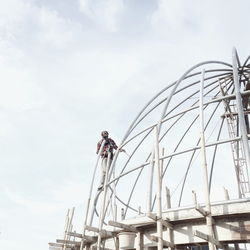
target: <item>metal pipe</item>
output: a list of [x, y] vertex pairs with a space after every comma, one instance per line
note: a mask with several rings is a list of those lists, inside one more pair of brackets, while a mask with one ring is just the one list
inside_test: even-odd
[[[70, 209], [68, 209], [67, 212], [65, 224], [64, 233], [64, 240], [68, 239], [67, 238], [67, 234], [70, 220], [69, 213], [70, 215]], [[65, 250], [66, 248], [66, 244], [67, 243], [63, 244], [63, 248], [61, 249]]]
[[[199, 105], [195, 106], [193, 106], [182, 111], [173, 115], [162, 120], [162, 124], [163, 123], [172, 119], [187, 112], [192, 110], [200, 108], [199, 107]], [[211, 103], [220, 102], [223, 100], [231, 99], [235, 97], [235, 94], [231, 94], [229, 95], [228, 95], [216, 98], [217, 99], [211, 99], [213, 100], [204, 103], [204, 105], [213, 104]], [[122, 143], [121, 147], [124, 147], [126, 144], [137, 136], [148, 130], [153, 128], [153, 127], [157, 125], [157, 123], [155, 123], [153, 124], [145, 129], [144, 129], [136, 134], [135, 136], [131, 138], [123, 144]], [[246, 95], [250, 93], [250, 91], [246, 91], [241, 95]]]
[[[213, 174], [214, 165], [215, 161], [215, 157], [217, 152], [218, 145], [215, 145], [215, 147], [212, 160], [210, 172], [209, 177], [209, 191], [211, 191], [212, 178]], [[222, 128], [225, 120], [225, 118], [223, 118], [221, 122], [221, 123], [217, 137], [217, 140], [219, 140], [221, 135]]]
[[157, 221], [157, 231], [158, 239], [157, 248], [158, 250], [162, 250], [163, 248], [163, 232], [162, 223], [160, 219], [162, 218], [162, 210], [161, 195], [162, 191], [161, 182], [160, 163], [159, 156], [160, 158], [159, 151], [159, 139], [158, 128], [156, 125], [155, 130], [155, 165], [156, 175], [157, 193], [157, 217], [159, 218]]
[[[116, 160], [117, 156], [116, 154], [113, 164]], [[112, 163], [112, 169], [114, 166]], [[187, 78], [188, 78], [188, 76], [184, 77]], [[139, 175], [141, 173], [140, 171]], [[192, 85], [195, 83], [191, 84]], [[212, 76], [211, 78], [213, 78]], [[179, 92], [178, 90], [177, 92]], [[222, 62], [222, 64], [223, 64], [223, 63]], [[212, 71], [211, 70], [211, 72], [212, 72]], [[198, 74], [198, 73], [197, 72], [197, 74]], [[138, 118], [139, 118], [139, 117], [138, 116]], [[133, 130], [133, 129], [132, 128], [132, 130]], [[127, 209], [126, 208], [126, 210], [127, 210]]]
[[99, 221], [99, 228], [98, 226], [99, 231], [97, 243], [97, 250], [101, 250], [101, 233], [100, 233], [102, 229], [104, 220], [105, 212], [105, 208], [107, 193], [107, 189], [108, 185], [107, 184], [108, 180], [109, 172], [111, 158], [111, 154], [109, 151], [108, 156], [106, 163], [106, 171], [104, 183], [103, 188], [104, 186], [103, 197], [101, 209]]
[[[200, 91], [196, 91], [183, 100], [182, 102], [177, 105], [165, 115], [165, 117], [171, 113], [173, 111], [179, 106], [182, 104], [194, 95], [198, 93]], [[151, 112], [157, 107], [164, 101], [166, 101], [167, 98], [165, 98], [148, 111], [134, 126], [137, 126], [139, 122], [141, 122], [143, 118]], [[211, 77], [206, 78], [206, 80], [212, 79], [215, 78], [219, 78], [217, 77], [222, 76], [226, 77], [228, 75], [232, 75], [229, 73], [225, 73], [223, 74], [215, 75]], [[198, 83], [199, 83], [199, 81], [195, 81], [195, 82], [188, 85], [184, 88], [182, 88], [175, 92], [175, 94], [176, 94], [181, 91], [185, 89]], [[136, 135], [132, 137], [121, 145], [121, 147], [122, 147], [137, 136], [144, 132], [144, 130], [143, 130], [137, 134]], [[212, 85], [218, 81], [214, 81], [206, 86], [207, 87], [211, 85]], [[163, 122], [165, 121], [167, 120], [163, 120]]]
[[[110, 181], [108, 185], [109, 185], [118, 180], [124, 176], [125, 176], [135, 171], [145, 167], [146, 166], [150, 164], [150, 162], [147, 162], [143, 164], [128, 171], [120, 175], [114, 179]], [[194, 152], [200, 149], [200, 146], [198, 146], [178, 152], [175, 152], [170, 154], [163, 157], [160, 157], [160, 160], [169, 158], [173, 156], [178, 155], [189, 152], [194, 151]], [[225, 143], [229, 143], [233, 141], [239, 141], [240, 139], [240, 137], [237, 137], [233, 139], [227, 139], [210, 143], [206, 144], [206, 147], [211, 147], [217, 145], [223, 144]], [[128, 208], [134, 210], [132, 211], [138, 212], [138, 210], [127, 205], [123, 202], [117, 197], [118, 200], [124, 205]], [[179, 202], [180, 204], [180, 201]]]
[[[206, 61], [208, 62], [200, 63], [192, 67], [184, 73], [181, 77], [176, 83], [173, 88], [167, 100], [162, 113], [160, 121], [161, 122], [164, 118], [169, 105], [172, 98], [176, 91], [176, 90], [180, 84], [190, 72], [196, 68], [197, 68], [203, 65], [208, 64], [217, 63], [221, 63], [230, 67], [232, 66], [228, 64], [216, 61]], [[159, 128], [159, 133], [160, 135], [161, 128], [161, 124], [160, 122]]]
[[[208, 64], [219, 64], [227, 66], [231, 68], [232, 67], [230, 64], [220, 61], [205, 61], [201, 63], [195, 65], [183, 74], [183, 75], [178, 81], [171, 84], [166, 87], [158, 93], [146, 104], [133, 121], [129, 127], [122, 140], [120, 144], [122, 145], [125, 141], [129, 135], [135, 127], [133, 127], [136, 122], [139, 118], [140, 116], [151, 103], [160, 95], [165, 91], [171, 87], [174, 86], [178, 87], [179, 83], [183, 80], [192, 76], [195, 75], [199, 74], [200, 73], [191, 74], [193, 75], [188, 75], [191, 71], [203, 65]], [[168, 103], [164, 109], [166, 112], [169, 102]], [[162, 117], [164, 117], [165, 113], [164, 111]], [[172, 98], [172, 95], [171, 96]]]
[[[204, 186], [204, 190], [206, 201], [206, 209], [208, 213], [206, 217], [206, 221], [208, 230], [208, 234], [211, 239], [213, 236], [212, 218], [211, 213], [210, 193], [209, 192], [208, 173], [207, 169], [206, 150], [205, 144], [204, 125], [204, 115], [203, 102], [204, 82], [204, 78], [205, 72], [203, 68], [202, 73], [200, 85], [200, 137], [201, 153], [203, 172]], [[208, 241], [209, 249], [210, 250], [215, 250], [215, 248], [214, 244], [210, 241]]]
[[233, 71], [234, 83], [235, 87], [236, 105], [238, 113], [239, 121], [239, 125], [241, 133], [242, 143], [244, 153], [246, 160], [247, 168], [247, 172], [250, 167], [250, 151], [248, 141], [247, 131], [245, 122], [243, 109], [241, 93], [240, 88], [238, 72], [237, 63], [237, 53], [235, 48], [233, 48], [232, 57]]
[[[140, 174], [141, 174], [143, 169], [141, 169], [136, 179], [129, 196], [127, 203], [126, 203], [122, 201], [116, 196], [117, 200], [119, 200], [124, 206], [125, 204], [126, 209], [124, 214], [125, 214], [126, 217], [127, 209], [129, 208], [135, 211], [138, 211], [135, 209], [130, 207], [129, 204], [132, 197], [133, 192], [135, 188], [136, 184], [139, 179]], [[150, 133], [153, 128], [142, 138], [142, 139], [136, 147], [131, 154], [129, 158], [122, 169], [120, 173], [120, 176], [123, 173], [126, 167], [130, 160], [137, 150], [142, 143]], [[111, 188], [111, 192], [110, 199], [112, 198], [113, 192]], [[115, 187], [118, 183], [119, 179], [116, 180]], [[112, 165], [111, 168], [113, 170], [115, 165]], [[150, 154], [148, 158], [149, 158], [151, 154]]]
[[[167, 97], [166, 97], [156, 104], [140, 118], [136, 123], [132, 129], [133, 130], [145, 117], [161, 104], [167, 100], [169, 98]], [[195, 81], [195, 82], [189, 84], [183, 88], [181, 88], [174, 93], [176, 94], [184, 90], [184, 89], [188, 89], [190, 87], [199, 83], [199, 81]], [[217, 77], [230, 75], [233, 73], [224, 73], [222, 74], [214, 75], [206, 78], [205, 80], [209, 80], [215, 78], [219, 78]], [[172, 112], [174, 110], [180, 105], [183, 103], [181, 102], [170, 111], [169, 110], [168, 114]], [[199, 91], [192, 93], [192, 95], [187, 98], [189, 98], [199, 92]], [[214, 82], [209, 85], [211, 85], [216, 82]], [[199, 74], [201, 73], [197, 73], [195, 74]], [[188, 99], [183, 100], [185, 101]]]
[[[178, 120], [182, 118], [185, 113], [184, 113], [177, 119], [177, 121], [175, 121], [175, 123], [172, 124], [176, 124], [176, 123]], [[217, 82], [216, 80], [215, 82], [213, 82], [207, 85], [206, 87], [207, 87]], [[164, 133], [160, 139], [159, 141], [161, 141], [165, 135], [167, 133]], [[154, 201], [152, 206], [150, 210], [152, 210], [155, 202], [155, 198], [154, 197]], [[212, 89], [207, 92], [207, 94], [211, 92], [211, 91], [215, 89], [215, 88]], [[126, 205], [126, 213], [127, 211], [128, 205], [127, 207]], [[170, 130], [172, 126], [167, 130], [168, 131]], [[199, 92], [199, 90], [196, 92], [194, 93], [197, 93]], [[219, 104], [218, 104], [215, 110], [216, 110]], [[128, 202], [129, 204], [130, 199], [130, 197]], [[175, 151], [178, 149], [176, 148], [174, 151]], [[166, 170], [165, 168], [164, 172], [164, 174]], [[140, 172], [138, 176], [142, 173]], [[205, 79], [209, 79], [210, 78], [205, 78]], [[168, 113], [169, 114], [171, 111], [168, 112]], [[194, 95], [193, 93], [191, 96]], [[150, 132], [149, 130], [148, 135]], [[184, 133], [183, 138], [185, 135]], [[162, 172], [161, 175], [163, 176]], [[193, 106], [195, 104], [194, 102]], [[179, 105], [175, 106], [178, 107], [178, 106]], [[190, 127], [192, 125], [191, 123]], [[180, 140], [179, 144], [181, 142]], [[174, 110], [173, 108], [172, 111]], [[197, 118], [199, 117], [198, 115]], [[209, 77], [211, 78], [213, 77]]]
[[[179, 91], [181, 90], [179, 90], [174, 93], [177, 93]], [[218, 101], [218, 100], [217, 99], [217, 101]]]
[[[114, 209], [114, 213], [113, 217], [114, 221], [117, 221], [117, 211], [116, 196], [116, 186], [114, 182], [113, 187], [113, 194], [114, 194], [113, 198], [114, 202], [113, 200]], [[113, 170], [113, 178], [115, 178], [115, 167]], [[109, 198], [112, 199], [112, 196]]]
[[166, 193], [166, 205], [167, 209], [170, 209], [171, 207], [171, 200], [170, 191], [168, 187], [166, 185], [165, 189]]
[[[147, 162], [143, 164], [130, 170], [120, 175], [114, 179], [109, 181], [108, 185], [109, 185], [115, 181], [116, 181], [122, 177], [132, 172], [142, 168], [150, 164], [151, 163]], [[181, 154], [186, 153], [193, 151], [195, 151], [201, 148], [200, 146], [195, 146], [197, 147], [194, 147], [177, 152], [172, 153], [160, 158], [160, 160], [163, 159], [169, 158], [169, 157]], [[233, 139], [227, 139], [210, 143], [206, 144], [206, 147], [209, 147], [221, 144], [228, 143], [233, 141], [237, 141], [240, 140], [240, 137], [236, 137]]]
[[163, 177], [163, 173], [164, 159], [163, 158], [165, 154], [165, 150], [164, 146], [161, 150], [161, 156], [159, 156], [163, 159], [160, 161], [160, 170], [161, 180]]
[[[85, 235], [85, 226], [86, 228], [88, 218], [89, 210], [91, 199], [93, 188], [96, 172], [99, 162], [100, 158], [105, 142], [104, 140], [101, 145], [100, 149], [98, 153], [97, 160], [95, 166], [94, 171], [91, 182], [89, 193], [87, 204], [87, 208], [86, 210], [84, 223], [83, 230], [83, 235]], [[82, 237], [80, 248], [80, 250], [83, 250], [84, 245], [83, 243], [83, 239]], [[93, 210], [94, 212], [94, 207]]]
[[154, 168], [155, 162], [154, 164], [154, 159], [155, 155], [153, 150], [151, 154], [151, 159], [149, 169], [148, 168], [149, 172], [149, 182], [147, 196], [147, 212], [151, 213], [152, 201], [152, 196], [153, 182]]
[[224, 186], [223, 188], [225, 200], [230, 200], [228, 191]]

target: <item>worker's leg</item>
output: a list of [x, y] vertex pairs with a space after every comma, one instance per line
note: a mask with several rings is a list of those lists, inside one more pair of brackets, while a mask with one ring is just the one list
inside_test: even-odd
[[105, 178], [109, 171], [110, 165], [111, 167], [112, 159], [110, 158], [110, 154], [109, 157], [103, 158], [102, 159], [102, 173], [101, 182], [99, 186], [98, 190], [102, 189], [105, 181]]
[[112, 159], [110, 158], [108, 158], [107, 161], [106, 173], [109, 173], [110, 167], [112, 163]]
[[103, 186], [105, 179], [106, 174], [107, 164], [108, 158], [106, 157], [107, 158], [102, 158], [102, 174], [100, 186]]

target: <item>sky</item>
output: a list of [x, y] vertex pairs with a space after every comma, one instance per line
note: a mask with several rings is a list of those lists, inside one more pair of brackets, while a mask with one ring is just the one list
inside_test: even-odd
[[96, 144], [100, 137], [100, 131], [107, 130], [118, 143], [121, 139], [130, 123], [149, 98], [175, 80], [194, 64], [211, 59], [231, 62], [232, 46], [236, 47], [243, 61], [249, 54], [250, 36], [248, 32], [250, 2], [246, 0], [199, 1], [195, 0], [59, 0], [0, 0], [0, 182], [0, 248], [7, 250], [40, 250], [48, 248], [48, 242], [54, 241], [62, 235], [67, 208], [76, 207], [76, 228], [81, 228], [83, 224], [84, 205], [86, 201], [95, 157]]

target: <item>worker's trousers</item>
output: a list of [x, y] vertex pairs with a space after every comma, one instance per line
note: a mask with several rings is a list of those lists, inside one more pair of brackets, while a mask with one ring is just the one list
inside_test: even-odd
[[102, 157], [102, 174], [101, 181], [100, 185], [103, 186], [105, 181], [105, 178], [109, 171], [112, 161], [112, 159], [108, 159], [108, 157], [104, 157], [103, 159]]

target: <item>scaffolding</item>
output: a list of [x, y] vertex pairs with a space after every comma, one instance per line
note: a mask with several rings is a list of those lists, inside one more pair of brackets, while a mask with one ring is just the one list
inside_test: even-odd
[[[140, 250], [147, 249], [193, 249], [247, 249], [247, 244], [250, 240], [250, 189], [249, 172], [250, 164], [248, 107], [250, 92], [250, 55], [242, 64], [234, 47], [232, 55], [232, 64], [220, 61], [208, 61], [200, 63], [190, 68], [176, 81], [168, 85], [152, 98], [148, 102], [133, 120], [121, 141], [112, 160], [109, 156], [107, 161], [105, 181], [102, 189], [98, 189], [98, 170], [100, 166], [102, 146], [99, 152], [93, 173], [82, 231], [76, 234], [69, 227], [63, 239], [58, 241], [65, 248], [81, 250], [98, 249], [136, 249]], [[218, 187], [223, 187], [223, 197], [219, 197]], [[126, 148], [129, 154], [123, 154], [119, 149]], [[67, 235], [79, 239], [74, 241], [70, 240]]]

